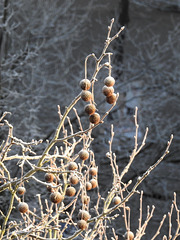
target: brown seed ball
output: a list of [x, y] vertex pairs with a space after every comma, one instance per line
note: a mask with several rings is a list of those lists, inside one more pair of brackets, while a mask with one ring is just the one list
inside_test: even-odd
[[72, 197], [73, 196], [76, 194], [76, 189], [73, 187], [68, 187], [66, 190], [66, 196]]
[[29, 209], [29, 208], [28, 204], [24, 202], [20, 202], [18, 205], [18, 210], [22, 213], [26, 213]]
[[4, 179], [2, 175], [0, 175], [0, 186], [4, 184]]
[[54, 192], [54, 188], [50, 187], [52, 186], [47, 186], [47, 188], [48, 192], [52, 192], [50, 193]]
[[113, 93], [111, 96], [107, 97], [106, 98], [107, 103], [112, 104], [116, 102], [116, 94]]
[[81, 219], [86, 220], [84, 221], [88, 221], [90, 218], [91, 217], [88, 211], [84, 210], [80, 210], [79, 215], [78, 213], [78, 218]]
[[125, 240], [133, 240], [134, 238], [134, 233], [130, 231], [128, 232], [126, 232], [124, 236]]
[[89, 170], [89, 174], [93, 176], [97, 175], [97, 168], [93, 167], [92, 166]]
[[75, 185], [78, 184], [79, 180], [77, 176], [71, 176], [69, 180], [71, 184]]
[[17, 192], [19, 195], [23, 195], [26, 191], [25, 187], [19, 187], [17, 188]]
[[51, 183], [49, 182], [53, 182], [54, 178], [54, 175], [51, 173], [46, 173], [44, 177], [46, 182]]
[[114, 92], [114, 88], [113, 87], [109, 87], [105, 85], [102, 89], [103, 94], [107, 97], [111, 96]]
[[90, 182], [92, 184], [92, 188], [96, 188], [97, 186], [97, 180], [95, 179], [91, 179]]
[[94, 124], [98, 124], [100, 121], [100, 115], [97, 113], [95, 113], [91, 115], [90, 114], [89, 121]]
[[109, 87], [114, 85], [115, 83], [115, 79], [113, 77], [109, 76], [104, 79], [104, 84]]
[[77, 164], [74, 162], [70, 162], [68, 166], [68, 169], [71, 170], [77, 170], [78, 168]]
[[89, 157], [89, 152], [87, 150], [83, 149], [79, 152], [79, 158], [84, 161], [88, 159]]
[[63, 198], [63, 196], [58, 192], [53, 192], [55, 193], [51, 193], [50, 198], [50, 200], [54, 203], [58, 203], [62, 202]]
[[87, 114], [90, 115], [94, 114], [96, 110], [96, 108], [94, 104], [89, 104], [87, 105], [86, 105], [84, 109]]
[[87, 222], [84, 220], [79, 220], [77, 223], [78, 228], [82, 230], [85, 230], [87, 227]]
[[89, 90], [91, 86], [91, 82], [87, 79], [84, 79], [80, 81], [80, 86], [82, 90]]
[[87, 102], [91, 100], [92, 99], [92, 95], [90, 91], [83, 90], [81, 94], [81, 96], [82, 100]]
[[116, 205], [120, 203], [121, 202], [121, 198], [119, 196], [115, 196], [113, 199], [113, 204]]
[[[86, 196], [85, 195], [82, 199], [82, 203], [86, 205], [88, 205], [89, 201], [90, 201], [90, 197]], [[91, 187], [92, 189], [92, 184]]]
[[[56, 191], [54, 190], [56, 189], [50, 186], [47, 186], [47, 190], [52, 193], [52, 192]], [[53, 181], [51, 184], [51, 185], [55, 186], [56, 185]]]
[[86, 190], [88, 191], [92, 189], [92, 185], [91, 182], [86, 182]]
[[59, 178], [55, 178], [54, 181], [55, 184], [59, 185], [61, 181], [60, 180]]

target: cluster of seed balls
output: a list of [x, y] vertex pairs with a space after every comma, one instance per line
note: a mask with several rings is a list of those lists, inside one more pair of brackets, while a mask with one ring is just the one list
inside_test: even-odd
[[[113, 77], [109, 76], [104, 79], [104, 86], [102, 89], [103, 94], [106, 96], [106, 102], [110, 104], [113, 104], [116, 100], [116, 95], [114, 92], [114, 88], [115, 80]], [[82, 90], [81, 95], [82, 100], [86, 102], [88, 102], [92, 100], [92, 94], [89, 90], [91, 86], [91, 84], [90, 80], [86, 79], [84, 79], [80, 81], [80, 86]], [[89, 115], [89, 121], [94, 124], [98, 124], [100, 120], [100, 116], [96, 111], [96, 106], [92, 103], [88, 104], [87, 104], [84, 109], [87, 114]]]
[[[59, 183], [55, 177], [53, 173], [46, 173], [44, 177], [47, 183], [50, 183], [55, 187], [47, 186], [47, 191], [51, 192], [50, 197], [51, 202], [58, 204], [58, 203], [62, 202], [64, 198], [62, 194], [56, 189], [59, 187], [56, 187]], [[68, 183], [70, 186], [66, 188], [65, 196], [72, 197], [76, 194], [76, 190], [74, 186], [71, 185], [75, 185], [79, 183], [79, 179], [76, 173], [77, 169], [78, 171], [78, 166], [76, 162], [69, 162], [68, 166], [67, 167], [70, 172], [71, 172], [69, 177], [68, 179]], [[87, 221], [90, 217], [90, 215], [88, 211], [82, 210], [81, 209], [78, 215], [79, 220], [77, 223], [78, 228], [84, 231], [87, 227]], [[97, 181], [95, 177], [97, 174], [97, 169], [96, 167], [92, 167], [89, 169], [89, 173], [92, 177], [90, 181], [86, 182], [86, 190], [88, 191], [97, 187]], [[83, 161], [87, 160], [89, 157], [89, 153], [86, 149], [82, 149], [79, 153], [79, 158]], [[89, 197], [85, 197], [87, 198], [83, 198], [83, 203], [87, 205], [89, 201]]]
[[[58, 190], [58, 185], [61, 181], [52, 173], [45, 173], [44, 178], [47, 183], [51, 183], [51, 185], [55, 187], [47, 186], [47, 190], [51, 193], [50, 195], [50, 199], [53, 203], [57, 204], [63, 201], [64, 197], [63, 196]], [[76, 162], [69, 162], [68, 166], [68, 170], [72, 172], [71, 173], [68, 180], [70, 186], [66, 188], [65, 196], [72, 197], [76, 194], [76, 189], [71, 185], [75, 185], [79, 183], [79, 179], [77, 175], [76, 174], [77, 169], [78, 171], [78, 166]], [[88, 211], [84, 210], [80, 210], [79, 214], [78, 215], [79, 220], [77, 223], [78, 228], [82, 230], [83, 230], [87, 229], [88, 225], [87, 221], [88, 221], [91, 216], [90, 215]], [[86, 182], [86, 190], [88, 191], [97, 187], [98, 183], [96, 178], [97, 174], [97, 168], [92, 166], [89, 170], [89, 174], [92, 176], [91, 180]], [[29, 208], [28, 204], [25, 202], [20, 202], [18, 206], [18, 210], [22, 213], [24, 213], [28, 212]], [[87, 160], [89, 157], [89, 153], [86, 149], [82, 149], [79, 153], [79, 158], [83, 161]], [[17, 188], [17, 191], [18, 195], [23, 196], [26, 191], [25, 187], [21, 186]], [[122, 199], [118, 196], [113, 197], [113, 204], [116, 205], [120, 203]], [[88, 196], [81, 199], [83, 200], [83, 204], [87, 205], [89, 202], [90, 198]], [[132, 239], [134, 238], [129, 238]]]
[[[56, 186], [60, 183], [59, 179], [55, 178], [54, 173], [46, 173], [44, 177], [47, 183], [50, 183], [55, 187], [47, 186], [47, 191], [51, 192], [50, 197], [51, 202], [57, 204], [63, 201], [64, 197], [59, 191], [58, 193]], [[116, 95], [113, 87], [115, 83], [115, 78], [109, 76], [104, 79], [104, 86], [102, 89], [103, 94], [106, 96], [106, 103], [113, 104], [116, 100]], [[89, 90], [91, 86], [91, 82], [87, 79], [80, 80], [80, 86], [82, 90], [81, 97], [86, 103], [92, 100], [92, 94]], [[100, 115], [96, 112], [96, 108], [94, 104], [90, 103], [85, 106], [84, 110], [89, 116], [89, 121], [94, 124], [98, 124], [100, 120]], [[87, 229], [87, 222], [91, 217], [88, 211], [84, 210], [80, 210], [78, 216], [79, 220], [77, 223], [78, 228], [82, 230]], [[65, 196], [73, 197], [76, 193], [76, 189], [70, 185], [75, 185], [79, 183], [79, 177], [75, 174], [71, 174], [69, 178], [69, 182], [70, 186], [66, 188]], [[89, 170], [89, 174], [92, 176], [91, 180], [86, 182], [86, 190], [88, 191], [97, 187], [97, 181], [95, 176], [97, 175], [97, 168], [92, 166]], [[18, 210], [22, 213], [26, 213], [29, 209], [28, 204], [24, 202], [20, 202], [18, 206]], [[89, 153], [86, 149], [82, 149], [79, 153], [79, 157], [83, 162], [89, 158]], [[69, 162], [68, 166], [68, 170], [72, 171], [72, 173], [78, 169], [78, 165], [74, 162]], [[114, 196], [113, 200], [114, 206], [120, 203], [122, 199], [118, 196]], [[18, 187], [17, 192], [19, 195], [23, 195], [26, 190], [24, 187]], [[89, 197], [83, 199], [83, 203], [87, 205], [89, 201]], [[133, 239], [132, 232], [130, 232], [129, 235], [130, 239]]]
[[[51, 183], [52, 186], [47, 186], [47, 190], [51, 193], [50, 195], [50, 199], [53, 203], [57, 204], [63, 201], [64, 197], [58, 190], [58, 185], [61, 181], [52, 173], [45, 173], [44, 178], [46, 183]], [[67, 167], [70, 172], [71, 170], [71, 173], [69, 177], [68, 182], [70, 186], [66, 188], [65, 196], [72, 197], [76, 194], [76, 189], [71, 185], [75, 185], [79, 183], [79, 179], [76, 173], [78, 169], [78, 167], [77, 163], [73, 162], [69, 162], [68, 167]], [[79, 220], [77, 224], [77, 225], [79, 229], [84, 230], [87, 228], [87, 221], [90, 217], [90, 215], [88, 211], [82, 210], [81, 209], [78, 216]], [[89, 174], [92, 176], [91, 180], [86, 182], [86, 190], [88, 191], [97, 187], [97, 182], [96, 178], [97, 174], [97, 168], [92, 166], [89, 170]], [[28, 212], [29, 208], [28, 204], [25, 202], [20, 202], [18, 205], [18, 209], [20, 213], [24, 213]], [[79, 158], [83, 161], [87, 160], [89, 157], [89, 153], [86, 149], [82, 149], [79, 153]], [[21, 196], [23, 196], [24, 195], [26, 191], [25, 187], [21, 186], [17, 188], [17, 194]], [[83, 204], [87, 205], [89, 201], [89, 197], [88, 196], [81, 199], [83, 200]]]
[[[18, 208], [19, 212], [24, 213], [28, 212], [29, 208], [28, 204], [25, 202], [21, 202], [18, 204]], [[17, 193], [19, 196], [23, 196], [24, 195], [26, 191], [25, 187], [21, 186], [20, 185], [17, 189]]]

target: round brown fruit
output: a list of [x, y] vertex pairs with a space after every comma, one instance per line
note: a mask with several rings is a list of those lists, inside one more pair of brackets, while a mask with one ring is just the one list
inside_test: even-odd
[[61, 181], [60, 181], [59, 177], [57, 178], [55, 178], [54, 181], [55, 184], [59, 185]]
[[78, 184], [79, 180], [77, 176], [71, 176], [69, 180], [71, 184], [75, 185]]
[[92, 189], [92, 185], [91, 182], [86, 182], [86, 190], [88, 191]]
[[66, 196], [72, 197], [73, 196], [76, 194], [76, 189], [73, 187], [68, 187], [66, 190]]
[[91, 86], [91, 82], [87, 79], [84, 79], [80, 81], [80, 86], [82, 90], [89, 90]]
[[79, 158], [84, 161], [88, 159], [89, 157], [89, 152], [87, 150], [83, 149], [79, 152]]
[[125, 238], [125, 240], [133, 240], [134, 238], [134, 233], [130, 231], [129, 231], [127, 232], [126, 232], [124, 236]]
[[46, 182], [51, 183], [49, 182], [53, 182], [54, 178], [54, 175], [51, 173], [46, 173], [44, 177]]
[[19, 187], [17, 188], [17, 192], [19, 195], [23, 195], [26, 191], [25, 187]]
[[89, 174], [92, 176], [98, 175], [97, 174], [97, 168], [93, 167], [92, 166], [89, 170]]
[[68, 169], [71, 170], [77, 170], [78, 168], [77, 164], [74, 162], [70, 162], [68, 166]]
[[[52, 193], [52, 192], [56, 191], [54, 190], [56, 189], [50, 186], [47, 186], [47, 190]], [[55, 186], [56, 185], [53, 181], [51, 184], [51, 185]]]
[[107, 97], [106, 98], [107, 103], [112, 104], [116, 102], [116, 94], [113, 93], [111, 96]]
[[96, 110], [96, 108], [94, 104], [89, 104], [87, 105], [86, 105], [84, 109], [87, 114], [90, 115], [94, 114]]
[[29, 208], [28, 204], [24, 202], [20, 202], [18, 205], [18, 210], [22, 213], [26, 213], [29, 209]]
[[87, 222], [84, 220], [79, 220], [77, 223], [78, 228], [82, 230], [85, 230], [87, 227]]
[[100, 121], [100, 115], [97, 113], [95, 113], [91, 115], [90, 114], [89, 121], [94, 124], [98, 124]]
[[0, 175], [0, 186], [4, 184], [4, 179], [2, 175]]
[[63, 198], [63, 196], [58, 192], [53, 192], [55, 193], [51, 193], [50, 198], [51, 202], [55, 203], [59, 203], [62, 202]]
[[113, 87], [109, 87], [105, 85], [102, 89], [103, 94], [107, 97], [111, 96], [114, 92], [114, 88]]
[[84, 221], [88, 221], [90, 218], [91, 217], [88, 211], [84, 210], [80, 210], [79, 215], [78, 213], [78, 218], [81, 219], [86, 220]]
[[92, 188], [96, 188], [97, 186], [97, 180], [95, 179], [91, 179], [90, 182], [92, 184]]
[[113, 204], [116, 205], [120, 203], [121, 202], [121, 198], [119, 196], [115, 196], [113, 199]]
[[109, 87], [114, 85], [115, 83], [115, 79], [113, 77], [109, 76], [104, 79], [104, 84]]
[[[84, 196], [82, 199], [82, 203], [86, 205], [88, 205], [89, 201], [90, 201], [90, 197], [88, 196]], [[92, 186], [91, 185], [91, 187], [92, 187]]]
[[90, 91], [84, 90], [83, 90], [81, 94], [81, 96], [82, 100], [87, 102], [91, 100], [92, 99], [92, 95]]
[[47, 186], [47, 188], [48, 192], [52, 192], [50, 193], [54, 192], [54, 190], [51, 186]]

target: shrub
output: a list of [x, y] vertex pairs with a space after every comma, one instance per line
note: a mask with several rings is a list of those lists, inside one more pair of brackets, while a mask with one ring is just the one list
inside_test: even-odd
[[[116, 104], [118, 97], [118, 93], [112, 95], [105, 100], [111, 104], [110, 109], [100, 116], [97, 112], [89, 116], [98, 116], [98, 121], [90, 119], [88, 128], [83, 130], [80, 117], [76, 115], [80, 125], [80, 131], [74, 133], [72, 123], [69, 121], [69, 130], [64, 125], [69, 113], [79, 100], [89, 101], [94, 106], [99, 105], [95, 103], [94, 89], [99, 71], [107, 66], [109, 71], [105, 81], [106, 89], [113, 86], [115, 81], [111, 76], [111, 65], [110, 58], [111, 54], [107, 52], [109, 45], [124, 30], [124, 26], [112, 37], [110, 37], [113, 23], [113, 19], [108, 29], [107, 37], [104, 47], [100, 56], [98, 57], [93, 53], [88, 56], [85, 61], [85, 75], [84, 79], [87, 79], [87, 63], [89, 56], [95, 59], [95, 70], [90, 81], [81, 81], [80, 85], [83, 90], [70, 104], [62, 115], [59, 106], [59, 111], [60, 121], [57, 127], [53, 138], [46, 146], [42, 154], [38, 155], [34, 151], [35, 146], [42, 143], [42, 140], [36, 141], [26, 142], [13, 136], [13, 126], [5, 119], [8, 112], [5, 112], [1, 118], [1, 126], [7, 126], [9, 132], [6, 140], [1, 145], [1, 183], [0, 192], [8, 191], [10, 194], [10, 198], [6, 212], [0, 211], [3, 218], [0, 234], [0, 239], [74, 239], [78, 237], [78, 239], [107, 239], [106, 232], [108, 225], [107, 221], [114, 221], [121, 213], [124, 220], [124, 239], [141, 239], [144, 234], [149, 221], [153, 217], [154, 207], [148, 211], [146, 220], [142, 222], [142, 207], [140, 209], [139, 226], [135, 234], [130, 228], [130, 209], [127, 204], [135, 193], [138, 193], [137, 188], [165, 157], [168, 153], [173, 137], [171, 136], [163, 155], [138, 178], [134, 184], [131, 180], [128, 183], [124, 182], [124, 177], [128, 172], [136, 156], [141, 150], [145, 144], [148, 129], [146, 129], [142, 143], [138, 147], [138, 134], [137, 109], [136, 107], [134, 117], [136, 130], [134, 138], [134, 148], [130, 156], [129, 161], [123, 170], [119, 173], [119, 168], [116, 161], [116, 156], [112, 151], [113, 135], [114, 137], [113, 126], [111, 126], [111, 139], [109, 142], [109, 152], [105, 154], [109, 160], [112, 170], [113, 177], [112, 186], [105, 197], [102, 197], [100, 188], [98, 184], [98, 175], [95, 155], [91, 149], [92, 138], [91, 133], [93, 129], [102, 124], [104, 120]], [[36, 192], [38, 198], [36, 210], [31, 206], [32, 202], [27, 200], [28, 189], [22, 196], [18, 196], [17, 194], [22, 184], [29, 186], [33, 180], [39, 185], [40, 192]], [[179, 212], [176, 201], [176, 195], [174, 195], [173, 205], [169, 214], [169, 236], [164, 236], [164, 239], [171, 239], [171, 217], [174, 208], [177, 213], [177, 228], [172, 239], [176, 239], [179, 234]], [[22, 175], [14, 179], [12, 173], [8, 170], [9, 162], [16, 163]], [[13, 212], [16, 205], [22, 214], [22, 220], [13, 217]], [[153, 240], [159, 235], [165, 217], [163, 217], [158, 229], [154, 234]], [[44, 189], [48, 188], [50, 192], [48, 196], [40, 193]], [[112, 228], [114, 239], [118, 239], [116, 231]], [[97, 193], [96, 205], [95, 206], [92, 197]], [[109, 62], [103, 63], [104, 58], [108, 57]], [[142, 205], [142, 191], [139, 199]], [[71, 186], [71, 184], [76, 184], [76, 188]], [[18, 152], [14, 153], [14, 146]], [[69, 234], [64, 231], [70, 229]], [[60, 137], [60, 133], [65, 135]], [[19, 146], [21, 149], [21, 154], [19, 151]], [[72, 176], [76, 177], [75, 181]]]

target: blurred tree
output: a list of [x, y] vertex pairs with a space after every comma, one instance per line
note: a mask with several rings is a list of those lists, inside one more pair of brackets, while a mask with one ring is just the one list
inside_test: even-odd
[[88, 38], [87, 33], [90, 12], [95, 8], [93, 0], [86, 4], [82, 1], [58, 1], [54, 2], [50, 1], [21, 1], [1, 1], [1, 58], [1, 101], [2, 111], [8, 111], [12, 112], [12, 120], [16, 125], [16, 131], [19, 136], [25, 131], [29, 133], [25, 136], [28, 138], [39, 136], [39, 130], [54, 129], [53, 125], [57, 120], [56, 108], [57, 104], [62, 103], [63, 108], [67, 103], [61, 99], [69, 99], [69, 95], [74, 96], [78, 88], [78, 82], [83, 72], [82, 63], [89, 49], [80, 48], [80, 44]]
[[140, 6], [143, 6], [149, 8], [153, 8], [158, 9], [163, 11], [178, 12], [180, 11], [180, 4], [179, 0], [143, 0], [145, 1], [137, 0], [130, 0], [134, 3]]

